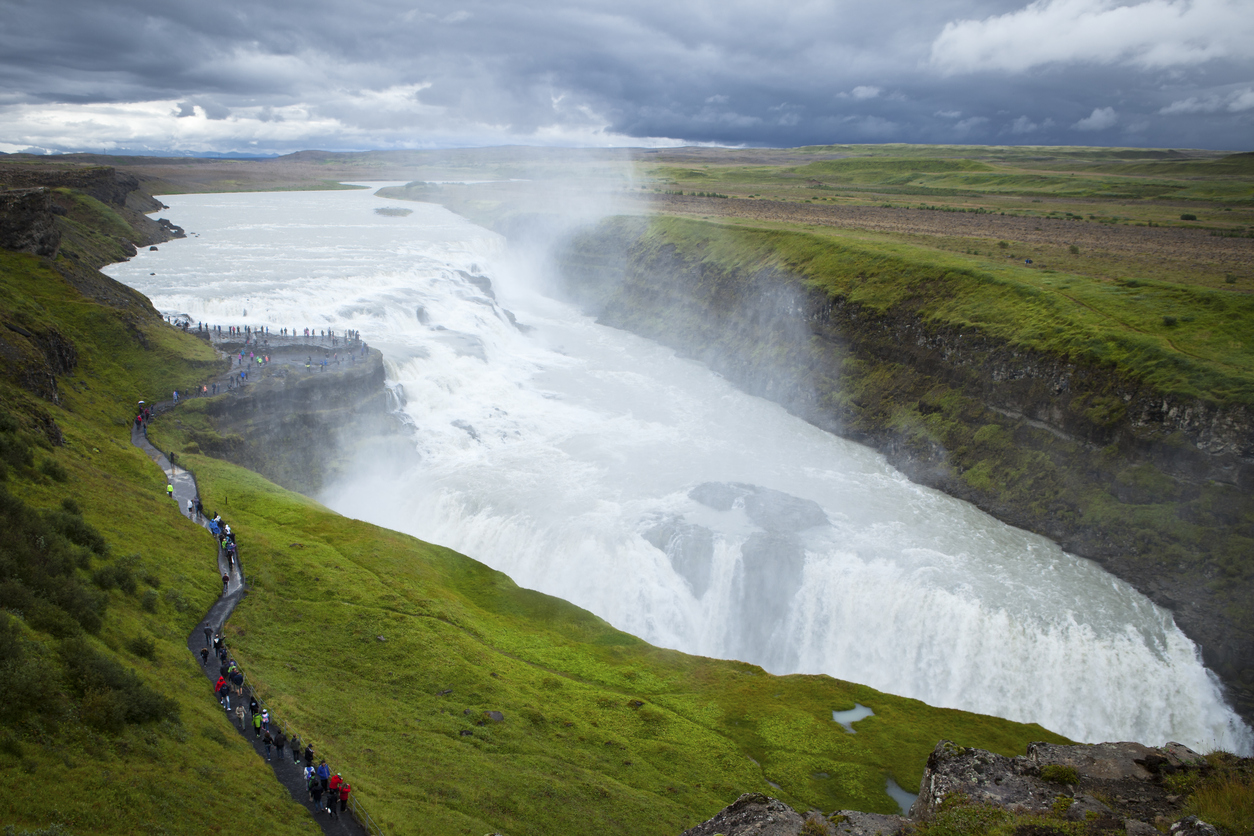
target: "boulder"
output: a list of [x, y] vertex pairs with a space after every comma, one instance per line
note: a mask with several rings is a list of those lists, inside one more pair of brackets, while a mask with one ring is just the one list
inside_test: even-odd
[[797, 836], [804, 821], [802, 817], [786, 804], [760, 793], [747, 793], [740, 796], [737, 800], [710, 819], [684, 832], [683, 836], [749, 836]]

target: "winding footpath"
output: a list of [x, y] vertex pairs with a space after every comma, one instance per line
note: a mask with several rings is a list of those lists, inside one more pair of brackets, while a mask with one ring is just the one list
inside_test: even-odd
[[[361, 810], [354, 795], [350, 795], [350, 810], [333, 819], [325, 811], [319, 812], [309, 799], [303, 775], [303, 760], [299, 765], [291, 760], [292, 752], [285, 748], [282, 758], [276, 755], [270, 763], [276, 779], [289, 791], [293, 799], [307, 809], [314, 820], [328, 836], [383, 836], [378, 826], [364, 827], [354, 814]], [[228, 618], [246, 591], [241, 561], [237, 556], [234, 566], [228, 565], [226, 553], [214, 543], [217, 556], [217, 577], [230, 576], [223, 592], [188, 638], [187, 646], [199, 665], [201, 648], [207, 646], [205, 629], [220, 635]], [[174, 488], [174, 501], [180, 512], [187, 517], [188, 500], [194, 502], [199, 494], [194, 476], [190, 471], [173, 465], [167, 455], [160, 452], [132, 422], [131, 441], [162, 469], [168, 481]], [[259, 738], [249, 733], [251, 724], [232, 710], [228, 715], [242, 737], [248, 740], [260, 757], [265, 757], [264, 746]], [[211, 654], [210, 666], [201, 666], [212, 691], [217, 658]], [[252, 692], [246, 684], [242, 696], [232, 695], [232, 707], [247, 705]], [[208, 530], [208, 520], [203, 516], [198, 520], [193, 513], [189, 518]], [[155, 416], [173, 404], [161, 404], [153, 410]], [[294, 739], [291, 730], [275, 718], [271, 722], [280, 722], [290, 739]]]

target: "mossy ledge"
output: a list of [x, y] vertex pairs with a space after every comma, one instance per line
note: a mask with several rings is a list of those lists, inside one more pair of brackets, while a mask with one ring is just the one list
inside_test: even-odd
[[[1095, 560], [1170, 610], [1228, 687], [1229, 697], [1247, 721], [1254, 720], [1254, 527], [1254, 378], [1241, 355], [1229, 358], [1204, 340], [1233, 340], [1241, 323], [1254, 322], [1254, 302], [1246, 297], [1144, 282], [1051, 286], [1003, 267], [994, 270], [921, 248], [861, 245], [802, 231], [752, 228], [658, 216], [610, 218], [573, 236], [556, 254], [565, 289], [605, 324], [634, 331], [702, 361], [747, 391], [773, 400], [815, 425], [875, 447], [912, 479], [972, 502], [1007, 522], [1048, 536], [1073, 552]], [[1175, 346], [1187, 336], [1154, 322], [1111, 325], [1111, 311], [1151, 317], [1160, 304], [1208, 330], [1183, 351]]]

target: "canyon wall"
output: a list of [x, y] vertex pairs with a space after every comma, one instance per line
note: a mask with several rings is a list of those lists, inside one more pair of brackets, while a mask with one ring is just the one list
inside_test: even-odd
[[882, 309], [858, 303], [786, 268], [726, 257], [737, 232], [709, 225], [710, 241], [695, 247], [688, 227], [683, 248], [667, 241], [667, 232], [645, 218], [612, 218], [571, 238], [556, 255], [563, 289], [604, 324], [636, 332], [698, 359], [748, 392], [773, 400], [815, 425], [874, 447], [913, 480], [969, 501], [1008, 523], [1046, 535], [1074, 553], [1093, 559], [1168, 609], [1227, 686], [1229, 697], [1248, 722], [1254, 715], [1254, 585], [1249, 567], [1254, 544], [1254, 417], [1248, 408], [1166, 395], [1113, 368], [1033, 351], [932, 315], [926, 299], [907, 299]]

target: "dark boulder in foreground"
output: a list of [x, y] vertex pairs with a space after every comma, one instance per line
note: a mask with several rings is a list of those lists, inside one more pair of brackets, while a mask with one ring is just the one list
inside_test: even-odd
[[794, 836], [799, 833], [804, 821], [803, 817], [782, 802], [759, 793], [746, 793], [711, 819], [684, 832], [683, 836], [739, 836], [750, 833], [765, 836]]

